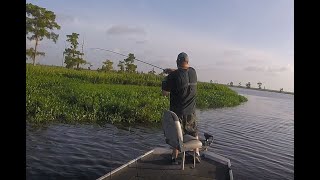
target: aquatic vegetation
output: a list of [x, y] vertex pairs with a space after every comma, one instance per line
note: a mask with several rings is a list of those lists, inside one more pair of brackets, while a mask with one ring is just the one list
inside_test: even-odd
[[[158, 75], [148, 74], [108, 72], [101, 72], [85, 70], [75, 70], [51, 66], [34, 66], [27, 64], [26, 69], [26, 113], [27, 121], [34, 123], [44, 123], [56, 121], [71, 123], [108, 123], [131, 124], [145, 124], [160, 123], [162, 112], [169, 107], [169, 98], [161, 96], [161, 81], [163, 77]], [[197, 100], [197, 108], [215, 108], [236, 106], [248, 100], [239, 94], [223, 85], [199, 82]]]

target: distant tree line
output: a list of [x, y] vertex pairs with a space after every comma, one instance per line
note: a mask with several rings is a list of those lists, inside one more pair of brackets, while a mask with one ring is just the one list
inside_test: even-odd
[[[247, 88], [251, 88], [251, 83], [249, 82], [245, 84], [246, 89]], [[258, 85], [258, 89], [262, 89], [262, 84], [263, 83], [259, 82], [256, 84]], [[231, 81], [230, 83], [227, 83], [227, 85], [232, 86], [235, 84]], [[241, 82], [239, 82], [238, 87], [242, 87], [241, 84]], [[281, 89], [278, 91], [283, 92], [283, 88], [279, 88]], [[210, 83], [213, 83], [212, 79], [211, 81], [210, 79]], [[265, 85], [264, 88], [265, 90]]]

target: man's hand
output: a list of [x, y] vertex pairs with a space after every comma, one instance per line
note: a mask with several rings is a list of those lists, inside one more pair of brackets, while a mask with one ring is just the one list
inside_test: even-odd
[[165, 96], [169, 96], [170, 92], [162, 90], [162, 95]]
[[176, 69], [167, 68], [163, 70], [164, 73], [169, 74], [172, 72], [176, 70]]

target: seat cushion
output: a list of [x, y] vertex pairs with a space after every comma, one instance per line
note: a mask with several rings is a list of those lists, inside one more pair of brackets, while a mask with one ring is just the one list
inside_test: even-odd
[[202, 142], [198, 140], [192, 140], [188, 141], [184, 143], [183, 144], [183, 149], [186, 150], [191, 150], [197, 148], [201, 148], [202, 146]]
[[197, 140], [197, 138], [193, 136], [186, 134], [183, 136], [183, 141], [184, 143], [189, 141], [192, 140]]

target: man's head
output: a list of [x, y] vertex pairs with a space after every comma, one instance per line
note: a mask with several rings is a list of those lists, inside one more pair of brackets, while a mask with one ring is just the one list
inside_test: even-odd
[[189, 63], [188, 65], [189, 60], [188, 55], [184, 52], [182, 52], [178, 55], [177, 60], [177, 66], [180, 67], [184, 68], [189, 67]]

